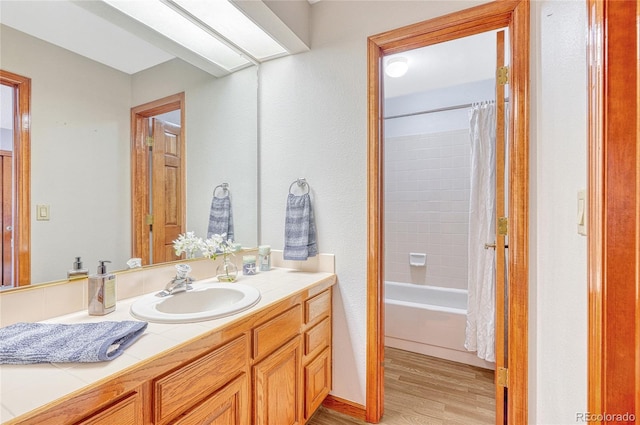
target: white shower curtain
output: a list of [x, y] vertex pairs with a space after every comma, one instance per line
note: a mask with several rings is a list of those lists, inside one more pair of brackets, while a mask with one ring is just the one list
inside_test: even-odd
[[495, 249], [485, 249], [485, 243], [493, 243], [495, 239], [495, 177], [496, 171], [495, 132], [496, 109], [494, 101], [480, 104], [474, 104], [470, 111], [471, 175], [468, 262], [468, 301], [465, 348], [470, 351], [476, 351], [478, 357], [491, 362], [495, 362]]

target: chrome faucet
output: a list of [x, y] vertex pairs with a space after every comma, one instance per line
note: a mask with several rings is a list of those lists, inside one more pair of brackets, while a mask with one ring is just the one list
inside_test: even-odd
[[182, 264], [178, 264], [176, 267], [177, 275], [166, 285], [165, 289], [156, 294], [156, 296], [163, 297], [176, 294], [176, 293], [185, 292], [193, 289], [191, 283], [195, 280], [191, 277], [187, 276], [191, 269], [190, 265]]

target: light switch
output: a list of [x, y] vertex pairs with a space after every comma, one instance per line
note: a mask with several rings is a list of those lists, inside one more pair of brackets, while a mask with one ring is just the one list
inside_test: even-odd
[[577, 218], [577, 223], [578, 233], [581, 235], [587, 235], [586, 224], [587, 224], [586, 219], [586, 211], [587, 207], [586, 200], [586, 191], [581, 189], [578, 193], [578, 203], [577, 207], [578, 211]]
[[37, 205], [36, 208], [36, 219], [39, 221], [49, 221], [50, 217], [50, 205], [46, 205], [42, 204], [44, 205]]

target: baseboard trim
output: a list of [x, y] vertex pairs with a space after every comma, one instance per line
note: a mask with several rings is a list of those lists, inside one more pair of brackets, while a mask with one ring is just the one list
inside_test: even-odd
[[333, 410], [361, 420], [366, 420], [366, 410], [365, 406], [331, 395], [328, 395], [325, 399], [322, 404], [325, 407]]

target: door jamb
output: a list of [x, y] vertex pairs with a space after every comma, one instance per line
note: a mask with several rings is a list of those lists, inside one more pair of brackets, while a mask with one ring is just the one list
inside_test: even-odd
[[[132, 216], [132, 256], [141, 258], [143, 266], [150, 263], [149, 237], [148, 226], [145, 221], [149, 210], [149, 185], [148, 148], [146, 138], [148, 132], [144, 127], [143, 123], [150, 117], [179, 109], [181, 124], [180, 136], [182, 141], [182, 149], [185, 150], [185, 94], [183, 92], [172, 95], [131, 108], [131, 178]], [[186, 168], [184, 162], [181, 167], [183, 175], [181, 177], [185, 183]], [[182, 216], [186, 218], [186, 202], [182, 204]], [[181, 154], [182, 162], [186, 161], [184, 150]]]
[[503, 27], [509, 27], [511, 40], [511, 58], [510, 82], [511, 86], [510, 119], [513, 123], [509, 136], [509, 233], [508, 280], [511, 284], [508, 299], [509, 322], [508, 341], [509, 396], [508, 401], [508, 421], [515, 424], [528, 422], [528, 243], [529, 145], [529, 21], [530, 5], [528, 0], [508, 0], [489, 3], [369, 37], [368, 42], [368, 193], [367, 312], [366, 421], [378, 423], [383, 413], [384, 308], [383, 285], [384, 270], [383, 259], [383, 197], [382, 96], [380, 88], [382, 60], [383, 56]]

